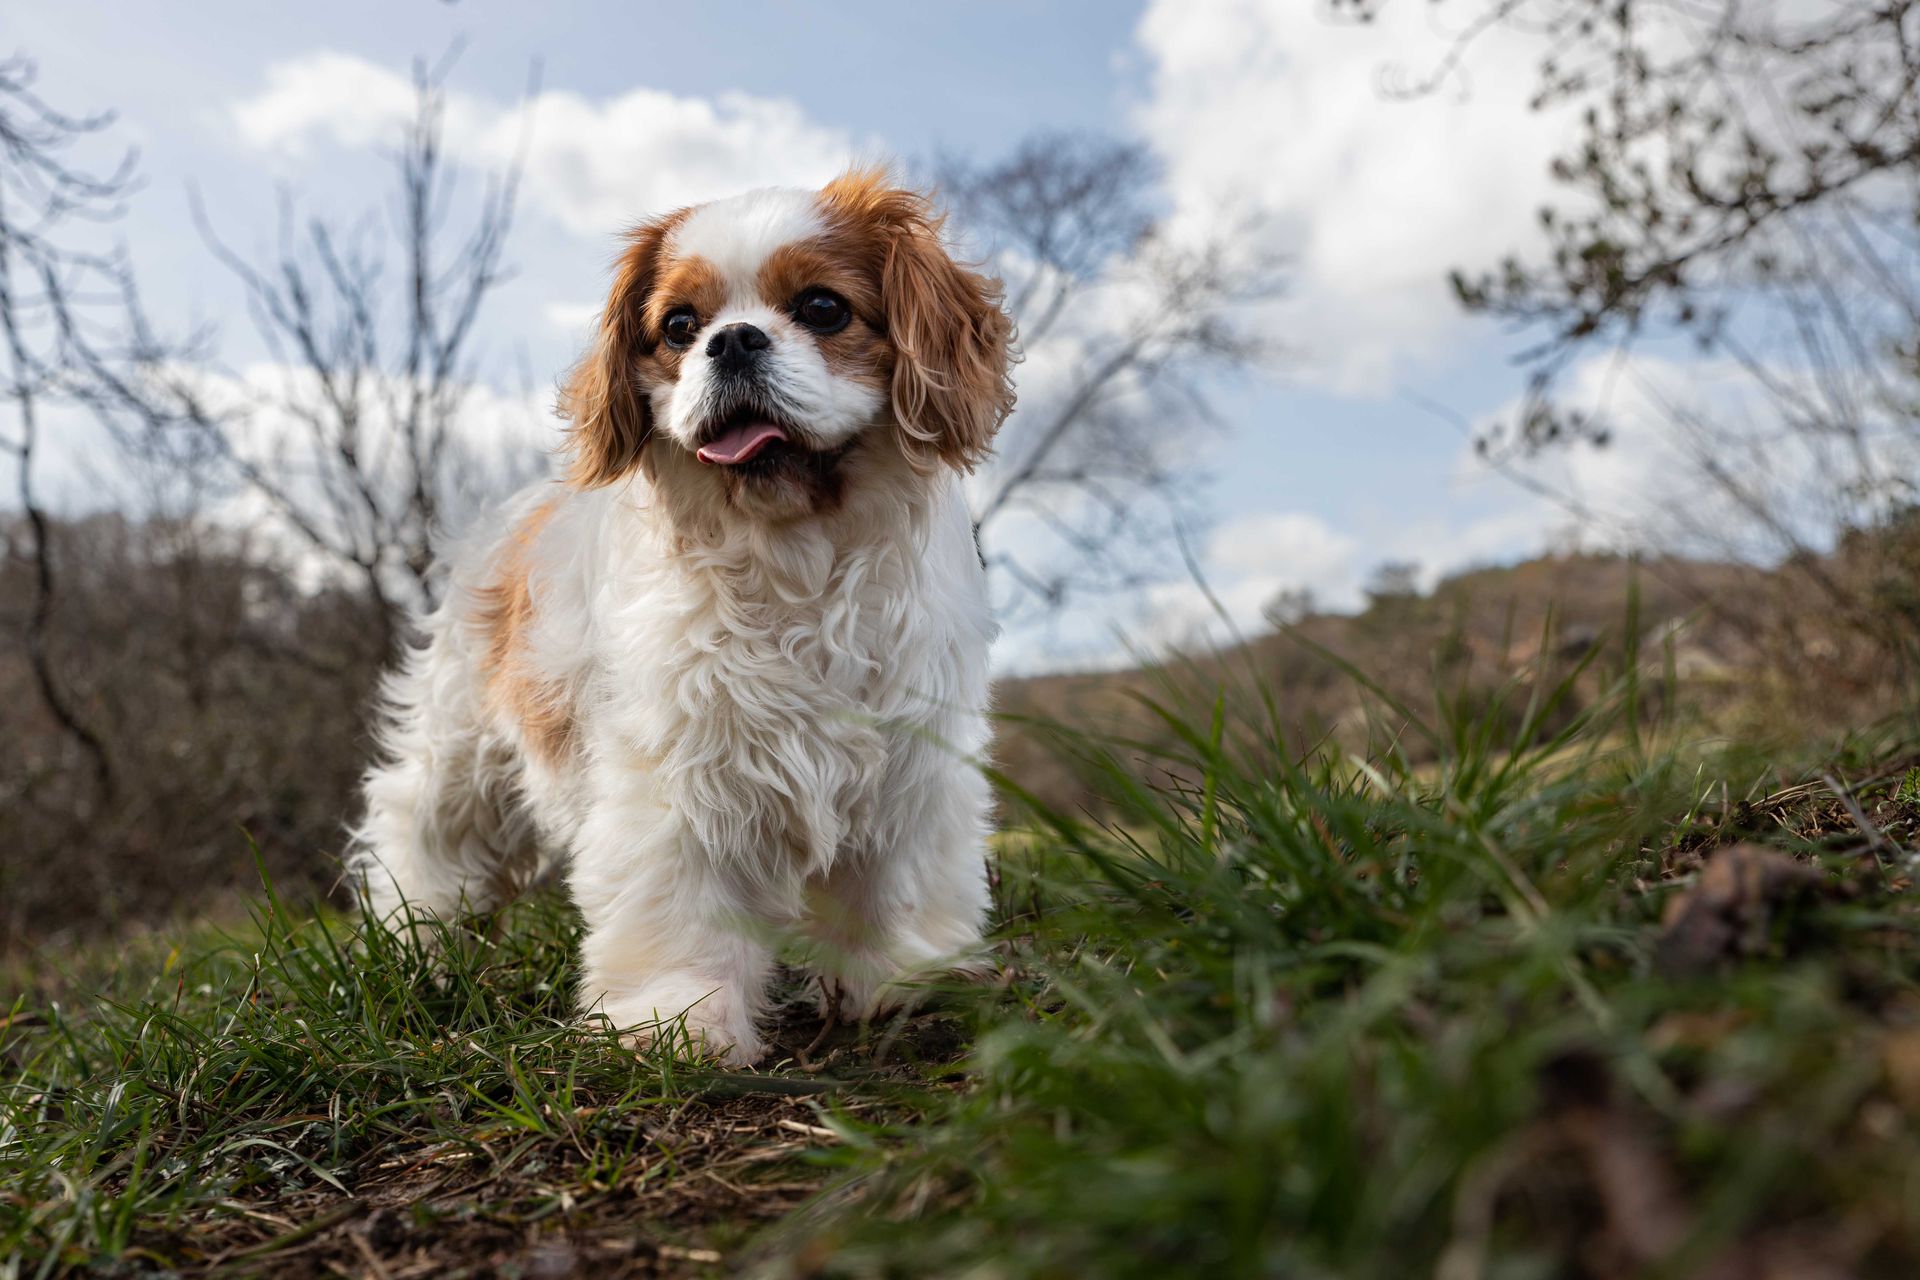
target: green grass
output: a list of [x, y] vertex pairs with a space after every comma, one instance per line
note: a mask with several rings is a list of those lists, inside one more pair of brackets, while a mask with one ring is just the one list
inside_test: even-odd
[[187, 958], [153, 956], [84, 1008], [16, 1009], [1, 1049], [10, 1071], [0, 1119], [0, 1274], [87, 1273], [115, 1261], [166, 1270], [283, 1263], [318, 1246], [358, 1271], [348, 1230], [371, 1231], [388, 1250], [436, 1253], [451, 1266], [525, 1261], [543, 1223], [585, 1220], [578, 1207], [610, 1214], [610, 1262], [660, 1257], [696, 1260], [819, 1185], [820, 1174], [793, 1165], [827, 1133], [810, 1101], [836, 1082], [723, 1072], [656, 1051], [639, 1055], [573, 1016], [570, 994], [577, 923], [562, 901], [549, 893], [513, 909], [488, 933], [439, 929], [432, 949], [325, 917], [297, 919], [269, 897], [248, 935], [202, 938]]
[[[1804, 1274], [1817, 1258], [1849, 1274], [1911, 1275], [1920, 1267], [1920, 962], [1909, 856], [1920, 821], [1909, 752], [1882, 736], [1798, 758], [1686, 743], [1629, 670], [1521, 680], [1446, 706], [1430, 725], [1376, 696], [1380, 748], [1360, 759], [1282, 742], [1259, 688], [1193, 698], [1168, 685], [1162, 739], [1132, 744], [1052, 729], [1113, 805], [1100, 821], [1024, 808], [1016, 784], [1000, 781], [1029, 827], [998, 862], [1003, 980], [881, 1027], [825, 1033], [794, 1003], [775, 1030], [783, 1060], [760, 1072], [724, 1073], [659, 1052], [637, 1055], [569, 1016], [575, 922], [552, 896], [445, 939], [441, 959], [333, 917], [301, 920], [269, 900], [252, 935], [129, 967], [98, 1000], [17, 1011], [0, 1050], [0, 1273], [44, 1276], [96, 1270], [386, 1274], [717, 1273], [877, 1276], [1496, 1276]], [[1703, 870], [1739, 841], [1758, 841], [1817, 871], [1813, 884], [1753, 880], [1717, 907]], [[1684, 895], [1698, 910], [1674, 929], [1728, 922], [1675, 963], [1661, 916]]]

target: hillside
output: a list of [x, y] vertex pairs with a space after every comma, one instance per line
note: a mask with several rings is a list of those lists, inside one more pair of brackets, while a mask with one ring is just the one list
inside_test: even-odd
[[[1296, 755], [1328, 735], [1348, 749], [1363, 750], [1370, 739], [1358, 672], [1410, 710], [1431, 715], [1441, 695], [1481, 703], [1505, 682], [1588, 666], [1563, 717], [1621, 668], [1631, 638], [1650, 702], [1671, 697], [1706, 726], [1753, 731], [1763, 722], [1780, 738], [1872, 717], [1890, 674], [1839, 621], [1805, 607], [1806, 586], [1789, 571], [1696, 560], [1582, 554], [1541, 557], [1508, 567], [1474, 569], [1443, 581], [1429, 594], [1376, 598], [1358, 615], [1317, 614], [1218, 652], [1181, 654], [1143, 669], [1006, 680], [996, 691], [1004, 721], [996, 756], [1005, 773], [1050, 806], [1085, 807], [1093, 799], [1061, 754], [1029, 721], [1063, 724], [1131, 740], [1165, 744], [1161, 718], [1142, 701], [1189, 695], [1223, 684], [1241, 697], [1269, 697]], [[1416, 762], [1432, 749], [1408, 742]]]

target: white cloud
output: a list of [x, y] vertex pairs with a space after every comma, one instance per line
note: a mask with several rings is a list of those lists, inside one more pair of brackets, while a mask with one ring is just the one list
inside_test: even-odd
[[602, 308], [599, 303], [549, 302], [543, 309], [544, 317], [552, 327], [573, 338], [584, 339], [597, 322]]
[[1208, 562], [1212, 567], [1243, 582], [1252, 578], [1272, 583], [1268, 596], [1283, 588], [1303, 588], [1319, 593], [1337, 593], [1347, 586], [1360, 548], [1354, 539], [1335, 530], [1315, 516], [1299, 513], [1264, 513], [1238, 519], [1215, 530], [1208, 543]]
[[[1358, 601], [1359, 542], [1306, 512], [1256, 514], [1218, 526], [1208, 540], [1201, 563], [1208, 579], [1205, 588], [1189, 580], [1160, 584], [1149, 592], [1146, 637], [1149, 645], [1183, 644], [1248, 635], [1264, 630], [1263, 609], [1281, 590], [1308, 590], [1321, 608], [1345, 608]], [[1223, 609], [1229, 622], [1219, 618]]]
[[[1559, 402], [1603, 420], [1611, 436], [1604, 447], [1570, 444], [1544, 450], [1513, 468], [1544, 493], [1495, 478], [1472, 448], [1464, 448], [1446, 484], [1457, 493], [1478, 488], [1478, 501], [1449, 502], [1425, 518], [1388, 517], [1347, 529], [1299, 512], [1252, 514], [1221, 525], [1209, 538], [1202, 559], [1209, 587], [1233, 623], [1223, 624], [1207, 594], [1190, 581], [1156, 587], [1145, 604], [1148, 647], [1222, 641], [1263, 630], [1262, 609], [1280, 590], [1306, 588], [1323, 609], [1357, 608], [1368, 572], [1386, 560], [1417, 563], [1423, 588], [1464, 569], [1565, 549], [1642, 549], [1765, 562], [1787, 553], [1793, 540], [1820, 549], [1846, 521], [1865, 519], [1875, 500], [1850, 482], [1863, 471], [1884, 476], [1911, 475], [1920, 449], [1906, 432], [1869, 427], [1860, 441], [1828, 431], [1796, 431], [1783, 423], [1773, 395], [1745, 368], [1730, 360], [1608, 354], [1592, 356], [1566, 371]], [[1768, 378], [1816, 405], [1827, 388], [1806, 372], [1774, 366]], [[1513, 421], [1523, 402], [1517, 397], [1478, 425]]]
[[1196, 233], [1224, 225], [1222, 219], [1258, 218], [1260, 246], [1292, 260], [1292, 294], [1273, 309], [1277, 335], [1300, 351], [1298, 375], [1347, 391], [1375, 390], [1410, 365], [1442, 355], [1466, 325], [1445, 279], [1451, 267], [1490, 265], [1503, 254], [1537, 242], [1536, 210], [1550, 196], [1549, 160], [1566, 135], [1566, 119], [1527, 108], [1541, 49], [1524, 34], [1496, 26], [1476, 42], [1465, 82], [1454, 81], [1415, 102], [1392, 99], [1383, 90], [1383, 76], [1395, 68], [1414, 74], [1431, 71], [1447, 48], [1447, 32], [1436, 26], [1454, 7], [1392, 3], [1369, 25], [1330, 22], [1319, 4], [1265, 0], [1154, 0], [1136, 34], [1151, 63], [1150, 91], [1134, 122], [1164, 161], [1177, 226]]
[[1391, 560], [1416, 564], [1421, 588], [1428, 591], [1444, 577], [1481, 565], [1527, 558], [1557, 547], [1597, 544], [1603, 539], [1576, 540], [1567, 533], [1568, 513], [1549, 501], [1513, 490], [1509, 500], [1493, 511], [1454, 505], [1448, 512], [1410, 523], [1400, 522], [1370, 537], [1367, 530], [1340, 528], [1313, 514], [1294, 512], [1254, 514], [1219, 526], [1208, 540], [1201, 558], [1207, 589], [1187, 579], [1153, 587], [1145, 601], [1142, 636], [1149, 651], [1161, 647], [1227, 643], [1268, 630], [1264, 609], [1283, 591], [1305, 590], [1318, 610], [1346, 613], [1363, 607], [1367, 580], [1376, 567]]
[[[567, 91], [549, 91], [510, 107], [461, 93], [448, 94], [445, 134], [449, 152], [466, 163], [498, 168], [526, 147], [525, 199], [572, 232], [593, 236], [609, 234], [651, 213], [759, 186], [818, 185], [869, 150], [845, 132], [815, 123], [794, 103], [729, 91], [709, 100], [640, 87], [616, 97], [595, 100]], [[257, 149], [296, 152], [320, 139], [348, 148], [388, 139], [412, 111], [413, 91], [409, 78], [367, 60], [335, 52], [316, 52], [269, 68], [264, 90], [233, 105], [230, 117], [242, 140]]]
[[[233, 456], [269, 476], [306, 525], [340, 547], [364, 537], [366, 513], [354, 497], [362, 480], [388, 514], [406, 509], [410, 482], [400, 418], [408, 399], [404, 380], [385, 375], [363, 393], [357, 445], [362, 473], [352, 485], [329, 448], [318, 446], [300, 407], [323, 400], [311, 370], [265, 360], [231, 372], [190, 365], [174, 368], [169, 377], [191, 388], [213, 417], [225, 420]], [[450, 438], [433, 477], [437, 541], [453, 540], [512, 490], [548, 474], [561, 433], [548, 396], [508, 394], [481, 383], [463, 388], [448, 424]], [[228, 472], [201, 499], [200, 514], [210, 527], [246, 535], [258, 553], [276, 558], [306, 587], [342, 573], [341, 563], [319, 553], [280, 508]], [[403, 600], [413, 584], [395, 563], [392, 581]], [[127, 467], [127, 460], [114, 454], [107, 467]]]
[[1568, 514], [1544, 499], [1517, 493], [1511, 503], [1487, 514], [1468, 515], [1456, 506], [1453, 518], [1428, 519], [1400, 527], [1383, 545], [1376, 562], [1397, 561], [1417, 564], [1422, 590], [1430, 589], [1441, 579], [1467, 569], [1539, 555], [1554, 546], [1585, 545], [1567, 535]]
[[231, 119], [245, 143], [259, 149], [281, 148], [297, 154], [319, 135], [340, 145], [356, 147], [392, 140], [395, 128], [410, 117], [414, 100], [413, 88], [406, 78], [358, 57], [330, 51], [320, 51], [267, 67], [265, 89], [231, 108]]
[[[1700, 360], [1682, 361], [1646, 354], [1595, 354], [1566, 371], [1556, 393], [1560, 409], [1580, 412], [1605, 426], [1609, 437], [1603, 447], [1572, 440], [1511, 461], [1510, 470], [1545, 493], [1517, 508], [1520, 517], [1531, 511], [1543, 526], [1553, 513], [1580, 526], [1581, 540], [1590, 545], [1626, 546], [1673, 540], [1677, 517], [1720, 525], [1728, 515], [1702, 487], [1694, 451], [1698, 442], [1682, 422], [1757, 423], [1760, 418], [1750, 400], [1753, 388], [1742, 371], [1728, 361]], [[1496, 426], [1510, 429], [1526, 408], [1525, 394], [1516, 394], [1477, 425], [1476, 436]], [[1464, 448], [1456, 463], [1456, 478], [1487, 474], [1487, 464], [1470, 448]]]
[[495, 123], [489, 145], [500, 156], [510, 155], [530, 110], [533, 131], [527, 182], [563, 223], [578, 233], [593, 234], [631, 222], [638, 215], [768, 185], [818, 186], [853, 161], [858, 148], [845, 133], [814, 124], [793, 103], [728, 92], [711, 101], [638, 88], [615, 99], [597, 103], [569, 93], [549, 93]]
[[[212, 532], [228, 535], [285, 567], [306, 590], [328, 581], [352, 580], [337, 560], [319, 554], [279, 507], [223, 467], [176, 473], [131, 453], [87, 411], [69, 402], [45, 404], [33, 478], [39, 505], [65, 519], [113, 509], [133, 516], [194, 514]], [[232, 372], [185, 364], [167, 370], [167, 381], [190, 387], [212, 416], [226, 420], [235, 457], [271, 476], [308, 524], [344, 544], [347, 525], [340, 501], [348, 492], [328, 450], [315, 448], [307, 426], [287, 405], [318, 403], [322, 397], [310, 370], [260, 361]], [[436, 485], [440, 539], [457, 538], [478, 517], [513, 489], [547, 474], [562, 433], [547, 395], [521, 396], [474, 383], [462, 393]], [[386, 407], [405, 403], [404, 383], [384, 377], [382, 386], [367, 393], [359, 445], [371, 486], [389, 512], [404, 507], [406, 478], [397, 427]], [[0, 483], [17, 485], [17, 460], [0, 456]], [[392, 581], [404, 600], [412, 582], [396, 568]]]

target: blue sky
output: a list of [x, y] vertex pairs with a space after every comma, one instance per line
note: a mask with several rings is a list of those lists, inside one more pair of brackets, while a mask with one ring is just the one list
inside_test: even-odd
[[[140, 145], [148, 184], [122, 227], [158, 316], [216, 321], [229, 366], [256, 358], [233, 284], [211, 265], [187, 218], [190, 183], [236, 248], [266, 249], [281, 186], [326, 213], [358, 211], [384, 195], [374, 149], [391, 121], [388, 100], [415, 57], [465, 42], [454, 76], [454, 151], [485, 165], [515, 132], [531, 60], [543, 65], [528, 196], [510, 255], [520, 272], [493, 308], [482, 375], [505, 395], [519, 391], [522, 363], [545, 388], [577, 351], [620, 222], [659, 207], [771, 181], [803, 181], [848, 159], [894, 156], [909, 162], [943, 151], [991, 159], [1037, 129], [1086, 129], [1143, 140], [1165, 166], [1172, 224], [1192, 228], [1228, 209], [1253, 212], [1294, 266], [1291, 294], [1258, 321], [1289, 353], [1271, 368], [1214, 389], [1229, 429], [1191, 439], [1214, 522], [1201, 547], [1210, 579], [1243, 625], [1277, 588], [1305, 585], [1330, 604], [1351, 604], [1371, 567], [1386, 559], [1416, 559], [1430, 574], [1537, 552], [1565, 522], [1559, 509], [1475, 468], [1459, 427], [1416, 403], [1436, 400], [1461, 419], [1481, 421], [1513, 400], [1523, 377], [1509, 362], [1521, 338], [1461, 317], [1446, 294], [1445, 270], [1532, 244], [1533, 209], [1551, 192], [1544, 170], [1565, 123], [1525, 111], [1534, 53], [1515, 35], [1489, 40], [1464, 80], [1421, 102], [1391, 101], [1378, 90], [1384, 73], [1431, 64], [1448, 32], [1427, 3], [1407, 3], [1371, 30], [1329, 26], [1307, 0], [1039, 0], [906, 5], [738, 0], [728, 5], [503, 2], [135, 5], [87, 0], [15, 0], [9, 42], [40, 59], [46, 96], [68, 109], [117, 108], [121, 137]], [[1098, 658], [1116, 632], [1179, 640], [1204, 623], [1206, 606], [1192, 585], [1175, 583], [1088, 615], [1064, 650], [1017, 638], [1006, 659], [1014, 666]], [[1629, 493], [1636, 475], [1612, 462], [1599, 484]], [[77, 500], [87, 484], [73, 471], [63, 481]], [[1582, 480], [1578, 459], [1558, 479]]]

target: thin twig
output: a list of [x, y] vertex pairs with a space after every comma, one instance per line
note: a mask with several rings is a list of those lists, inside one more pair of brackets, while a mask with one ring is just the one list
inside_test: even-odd
[[1904, 852], [1877, 828], [1857, 802], [1848, 788], [1831, 774], [1821, 773], [1820, 778], [1839, 800], [1859, 830], [1868, 839], [1868, 850], [1875, 855], [1875, 866], [1884, 872], [1885, 866], [1879, 855], [1883, 852], [1897, 859]]
[[812, 1074], [825, 1068], [825, 1060], [817, 1064], [811, 1061], [810, 1055], [822, 1045], [833, 1030], [840, 1025], [842, 992], [839, 985], [822, 976], [818, 980], [827, 1005], [824, 1021], [818, 1033], [806, 1047], [796, 1051], [795, 1060], [800, 1070]]

